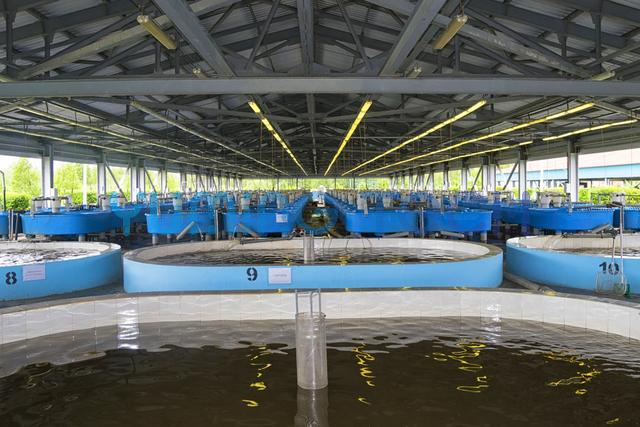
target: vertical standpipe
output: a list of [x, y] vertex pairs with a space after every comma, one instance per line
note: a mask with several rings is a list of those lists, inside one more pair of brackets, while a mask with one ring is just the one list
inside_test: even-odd
[[314, 234], [305, 234], [303, 237], [303, 246], [304, 264], [311, 264], [315, 261], [314, 238]]
[[[326, 331], [325, 316], [321, 309], [321, 295], [320, 290], [300, 293], [296, 291], [296, 349], [297, 383], [300, 388], [308, 390], [319, 390], [328, 386], [327, 356], [326, 349]], [[309, 310], [305, 312], [300, 312], [299, 298], [308, 299]], [[313, 298], [317, 296], [317, 312], [314, 308]]]

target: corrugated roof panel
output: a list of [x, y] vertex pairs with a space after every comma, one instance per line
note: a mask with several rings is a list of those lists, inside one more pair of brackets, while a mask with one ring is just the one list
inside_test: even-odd
[[[19, 11], [16, 15], [13, 26], [15, 28], [34, 23], [39, 20], [31, 14], [25, 11]], [[0, 21], [0, 31], [6, 31], [6, 21], [3, 17]]]
[[534, 12], [561, 19], [565, 17], [575, 10], [572, 6], [564, 5], [560, 2], [552, 0], [514, 0], [510, 2], [514, 7], [518, 7]]
[[79, 10], [99, 5], [103, 3], [101, 0], [58, 0], [40, 5], [36, 8], [38, 11], [46, 16], [59, 16], [78, 11]]

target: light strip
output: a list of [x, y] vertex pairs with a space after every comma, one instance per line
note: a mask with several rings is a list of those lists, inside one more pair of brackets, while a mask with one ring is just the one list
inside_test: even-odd
[[361, 107], [359, 112], [354, 120], [345, 136], [342, 141], [337, 151], [324, 174], [326, 176], [341, 153], [364, 117], [366, 113], [370, 108], [373, 102], [370, 100], [366, 100]]
[[166, 33], [161, 27], [157, 25], [153, 19], [147, 15], [139, 15], [137, 18], [137, 22], [150, 34], [160, 43], [166, 48], [170, 50], [175, 50], [177, 46], [176, 42], [169, 36]]
[[535, 141], [530, 140], [511, 146], [499, 147], [494, 149], [490, 149], [472, 153], [458, 156], [451, 158], [432, 162], [419, 165], [419, 167], [429, 166], [436, 164], [443, 163], [455, 160], [471, 157], [484, 154], [516, 148], [523, 146], [532, 144]]
[[419, 155], [372, 170], [366, 173], [375, 172], [410, 162], [454, 149], [466, 145], [476, 142], [488, 139], [534, 125], [542, 123], [562, 117], [593, 107], [594, 103], [585, 103], [573, 108], [541, 118], [507, 128], [488, 134], [482, 135], [478, 137], [462, 141], [456, 144], [423, 154]]
[[283, 139], [273, 126], [268, 119], [262, 112], [260, 108], [257, 103], [253, 101], [249, 101], [248, 104], [252, 110], [260, 119], [262, 123], [278, 142], [283, 148], [291, 158], [294, 162], [302, 171], [306, 175], [308, 175], [303, 167], [291, 150], [288, 145]]
[[[495, 148], [467, 154], [461, 155], [446, 159], [431, 162], [422, 164], [416, 167], [423, 167], [448, 162], [465, 158], [472, 157], [484, 154], [501, 151], [512, 149], [528, 145], [533, 144], [534, 140], [530, 140], [514, 145]], [[372, 172], [367, 172], [361, 175], [366, 175]]]
[[624, 120], [626, 121], [615, 122], [584, 128], [568, 132], [558, 135], [546, 137], [541, 140], [546, 141], [551, 141], [568, 137], [569, 136], [580, 134], [588, 132], [595, 131], [617, 126], [621, 126], [629, 124], [637, 123], [639, 121], [636, 119]]
[[349, 174], [367, 165], [400, 149], [405, 146], [425, 137], [461, 119], [477, 110], [487, 104], [486, 100], [481, 100], [476, 103], [467, 109], [452, 117], [438, 124], [419, 134], [388, 150], [357, 166], [342, 174], [342, 176]]

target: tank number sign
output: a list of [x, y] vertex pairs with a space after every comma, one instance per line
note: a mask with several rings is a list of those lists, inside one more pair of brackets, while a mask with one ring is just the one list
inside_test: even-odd
[[5, 283], [8, 285], [13, 285], [17, 283], [17, 277], [15, 272], [7, 272], [5, 276]]
[[606, 274], [607, 273], [612, 275], [616, 275], [620, 273], [620, 267], [618, 263], [612, 262], [610, 263], [604, 262], [599, 265], [599, 266], [602, 270], [602, 272]]
[[246, 272], [248, 281], [256, 281], [256, 280], [258, 276], [258, 273], [256, 269], [257, 268], [251, 267], [246, 270]]

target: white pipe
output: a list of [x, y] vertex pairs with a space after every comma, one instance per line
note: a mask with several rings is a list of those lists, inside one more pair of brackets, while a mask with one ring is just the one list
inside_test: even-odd
[[183, 238], [191, 228], [191, 227], [195, 225], [195, 221], [191, 221], [176, 237], [176, 241], [177, 241]]

